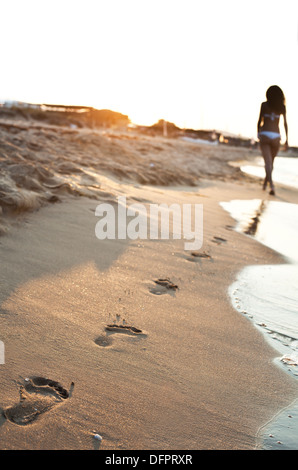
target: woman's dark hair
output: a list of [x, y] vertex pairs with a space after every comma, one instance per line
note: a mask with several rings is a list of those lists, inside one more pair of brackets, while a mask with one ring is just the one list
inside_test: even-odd
[[274, 85], [270, 87], [269, 87], [266, 93], [266, 96], [269, 107], [274, 111], [282, 115], [285, 111], [285, 97], [283, 92], [280, 87], [276, 86], [278, 85]]

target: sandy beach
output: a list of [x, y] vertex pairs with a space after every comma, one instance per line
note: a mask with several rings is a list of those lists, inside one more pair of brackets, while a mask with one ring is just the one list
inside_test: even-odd
[[[233, 229], [236, 221], [220, 206], [220, 202], [235, 199], [273, 199], [261, 187], [259, 180], [242, 173], [235, 162], [250, 161], [259, 155], [259, 151], [235, 147], [203, 145], [176, 139], [142, 135], [132, 132], [82, 129], [76, 130], [14, 123], [11, 127], [0, 126], [0, 203], [2, 209], [0, 215], [0, 340], [5, 344], [5, 363], [0, 365], [0, 446], [1, 450], [20, 449], [74, 449], [127, 450], [132, 449], [255, 450], [258, 430], [278, 412], [298, 398], [297, 383], [273, 362], [277, 354], [251, 322], [233, 308], [227, 292], [241, 268], [250, 265], [282, 263], [281, 255]], [[118, 196], [126, 196], [128, 204], [204, 204], [203, 246], [194, 254], [185, 250], [184, 240], [100, 240], [95, 236], [96, 208], [101, 202], [116, 205]], [[298, 204], [298, 191], [278, 184], [276, 200]], [[159, 279], [168, 279], [173, 285], [163, 286]], [[95, 441], [94, 434], [102, 435], [102, 441]]]

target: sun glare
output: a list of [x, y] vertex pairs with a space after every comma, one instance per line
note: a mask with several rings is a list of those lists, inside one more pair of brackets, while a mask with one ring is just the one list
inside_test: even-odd
[[[284, 89], [288, 99], [289, 121], [294, 117], [294, 107], [297, 100], [297, 19], [298, 7], [293, 0], [282, 3], [276, 0], [257, 2], [216, 1], [204, 2], [199, 0], [177, 1], [126, 1], [112, 0], [108, 2], [87, 0], [41, 2], [30, 0], [26, 2], [12, 0], [0, 6], [2, 22], [0, 36], [2, 43], [7, 45], [2, 50], [3, 72], [0, 78], [0, 98], [24, 101], [87, 105], [115, 110], [128, 115], [133, 122], [151, 124], [159, 119], [165, 119], [183, 127], [219, 128], [246, 135], [255, 135], [260, 101], [264, 99], [266, 88], [275, 82]], [[19, 33], [11, 35], [11, 27]]]

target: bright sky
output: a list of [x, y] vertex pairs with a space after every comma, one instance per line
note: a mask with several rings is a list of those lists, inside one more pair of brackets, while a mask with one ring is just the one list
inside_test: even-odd
[[1, 55], [0, 98], [30, 102], [90, 105], [100, 109], [107, 108], [127, 114], [133, 122], [150, 125], [162, 118], [184, 127], [218, 129], [256, 138], [256, 128], [261, 101], [265, 100], [265, 92], [270, 85], [277, 84], [283, 89], [287, 100], [289, 135], [289, 144], [298, 146], [297, 117], [296, 107], [298, 103], [298, 0], [56, 0], [0, 0], [0, 33]]

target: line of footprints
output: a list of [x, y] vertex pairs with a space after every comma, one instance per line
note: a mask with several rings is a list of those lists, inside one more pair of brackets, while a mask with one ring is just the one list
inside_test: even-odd
[[[0, 408], [0, 425], [2, 425], [6, 420], [20, 426], [25, 426], [31, 424], [43, 414], [54, 407], [59, 406], [71, 397], [74, 389], [74, 383], [73, 381], [68, 389], [63, 387], [59, 382], [40, 376], [31, 376], [23, 379], [17, 383], [19, 390], [19, 402], [14, 405], [7, 408]], [[113, 323], [105, 326], [105, 333], [97, 337], [94, 341], [96, 345], [105, 348], [111, 346], [113, 342], [113, 334], [122, 334], [140, 338], [144, 338], [148, 335], [140, 329], [126, 324], [126, 320], [117, 314]], [[153, 281], [153, 285], [148, 288], [151, 294], [158, 295], [169, 294], [174, 296], [179, 289], [178, 285], [174, 283], [168, 278], [160, 278]], [[213, 259], [208, 253], [202, 252], [192, 252], [185, 258], [189, 261], [196, 261], [202, 259]], [[211, 240], [215, 243], [220, 244], [228, 241], [220, 237], [215, 237]]]

